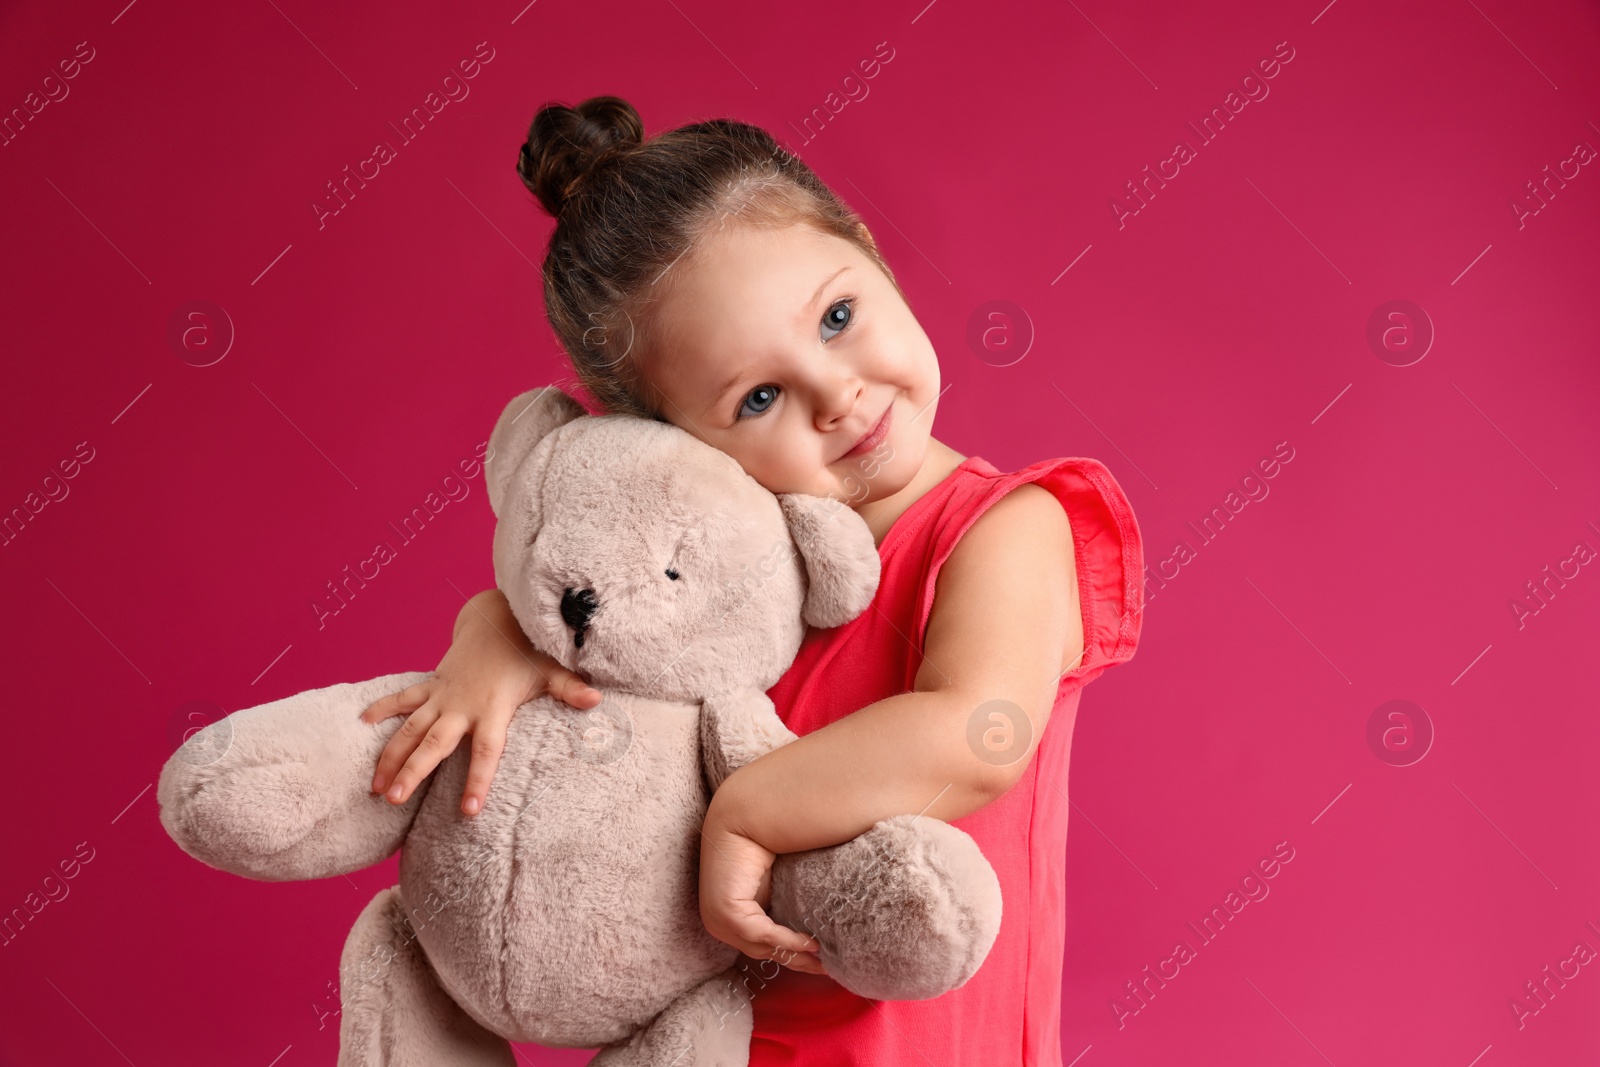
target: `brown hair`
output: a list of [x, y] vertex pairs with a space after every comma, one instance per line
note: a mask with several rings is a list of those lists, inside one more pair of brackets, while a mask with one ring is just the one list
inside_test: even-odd
[[649, 314], [669, 289], [656, 283], [730, 215], [763, 229], [799, 222], [852, 243], [900, 290], [863, 221], [801, 160], [783, 148], [763, 128], [726, 118], [697, 122], [644, 139], [640, 116], [628, 102], [615, 96], [595, 96], [573, 107], [551, 101], [537, 110], [519, 154], [517, 173], [556, 222], [542, 268], [547, 315], [581, 382], [603, 411], [663, 418], [636, 360], [648, 339], [664, 343]]

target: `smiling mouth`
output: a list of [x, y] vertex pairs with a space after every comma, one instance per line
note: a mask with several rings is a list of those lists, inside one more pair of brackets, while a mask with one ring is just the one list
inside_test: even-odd
[[892, 408], [892, 401], [876, 424], [848, 451], [840, 459], [847, 459], [873, 449], [885, 439], [890, 428]]

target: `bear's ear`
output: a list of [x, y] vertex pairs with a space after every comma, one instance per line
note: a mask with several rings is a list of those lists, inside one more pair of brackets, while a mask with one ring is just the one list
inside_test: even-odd
[[801, 494], [781, 494], [777, 496], [794, 542], [804, 562], [808, 583], [802, 611], [803, 620], [812, 627], [827, 628], [844, 624], [864, 612], [874, 599], [880, 575], [880, 557], [869, 527], [855, 511], [837, 499]]
[[513, 479], [518, 476], [520, 467], [542, 439], [555, 429], [586, 414], [583, 406], [556, 386], [549, 386], [518, 395], [502, 412], [492, 432], [485, 460], [485, 479], [491, 507], [497, 517], [501, 516]]

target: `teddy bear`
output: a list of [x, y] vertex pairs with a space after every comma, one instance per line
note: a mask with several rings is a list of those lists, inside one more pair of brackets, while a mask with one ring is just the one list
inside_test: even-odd
[[[700, 829], [711, 793], [740, 766], [793, 739], [765, 694], [796, 656], [806, 626], [837, 627], [869, 608], [879, 577], [879, 555], [863, 519], [837, 499], [768, 492], [727, 455], [667, 422], [628, 415], [593, 415], [554, 385], [517, 396], [496, 421], [483, 471], [492, 512], [494, 578], [532, 644], [588, 678], [604, 699], [584, 712], [546, 696], [519, 706], [510, 721], [496, 777], [478, 814], [460, 812], [471, 746], [460, 746], [399, 806], [369, 791], [378, 756], [403, 720], [360, 721], [367, 705], [429, 676], [412, 671], [320, 688], [234, 712], [196, 732], [166, 761], [157, 784], [161, 823], [184, 852], [217, 869], [268, 882], [324, 878], [363, 869], [400, 851], [398, 884], [380, 892], [358, 915], [340, 956], [340, 1065], [515, 1064], [509, 1041], [600, 1050], [597, 1067], [746, 1066], [754, 992], [737, 965], [740, 953], [705, 931], [697, 899]], [[859, 995], [876, 999], [927, 999], [963, 985], [980, 966], [998, 931], [1002, 904], [997, 876], [968, 834], [931, 817], [902, 813], [843, 844], [776, 857], [768, 914], [815, 939], [828, 976]]]

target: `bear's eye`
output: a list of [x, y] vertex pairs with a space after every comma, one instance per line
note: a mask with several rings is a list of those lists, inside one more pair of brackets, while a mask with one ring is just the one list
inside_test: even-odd
[[680, 576], [679, 572], [674, 569], [669, 567], [665, 572], [666, 576], [673, 580], [677, 580]]

